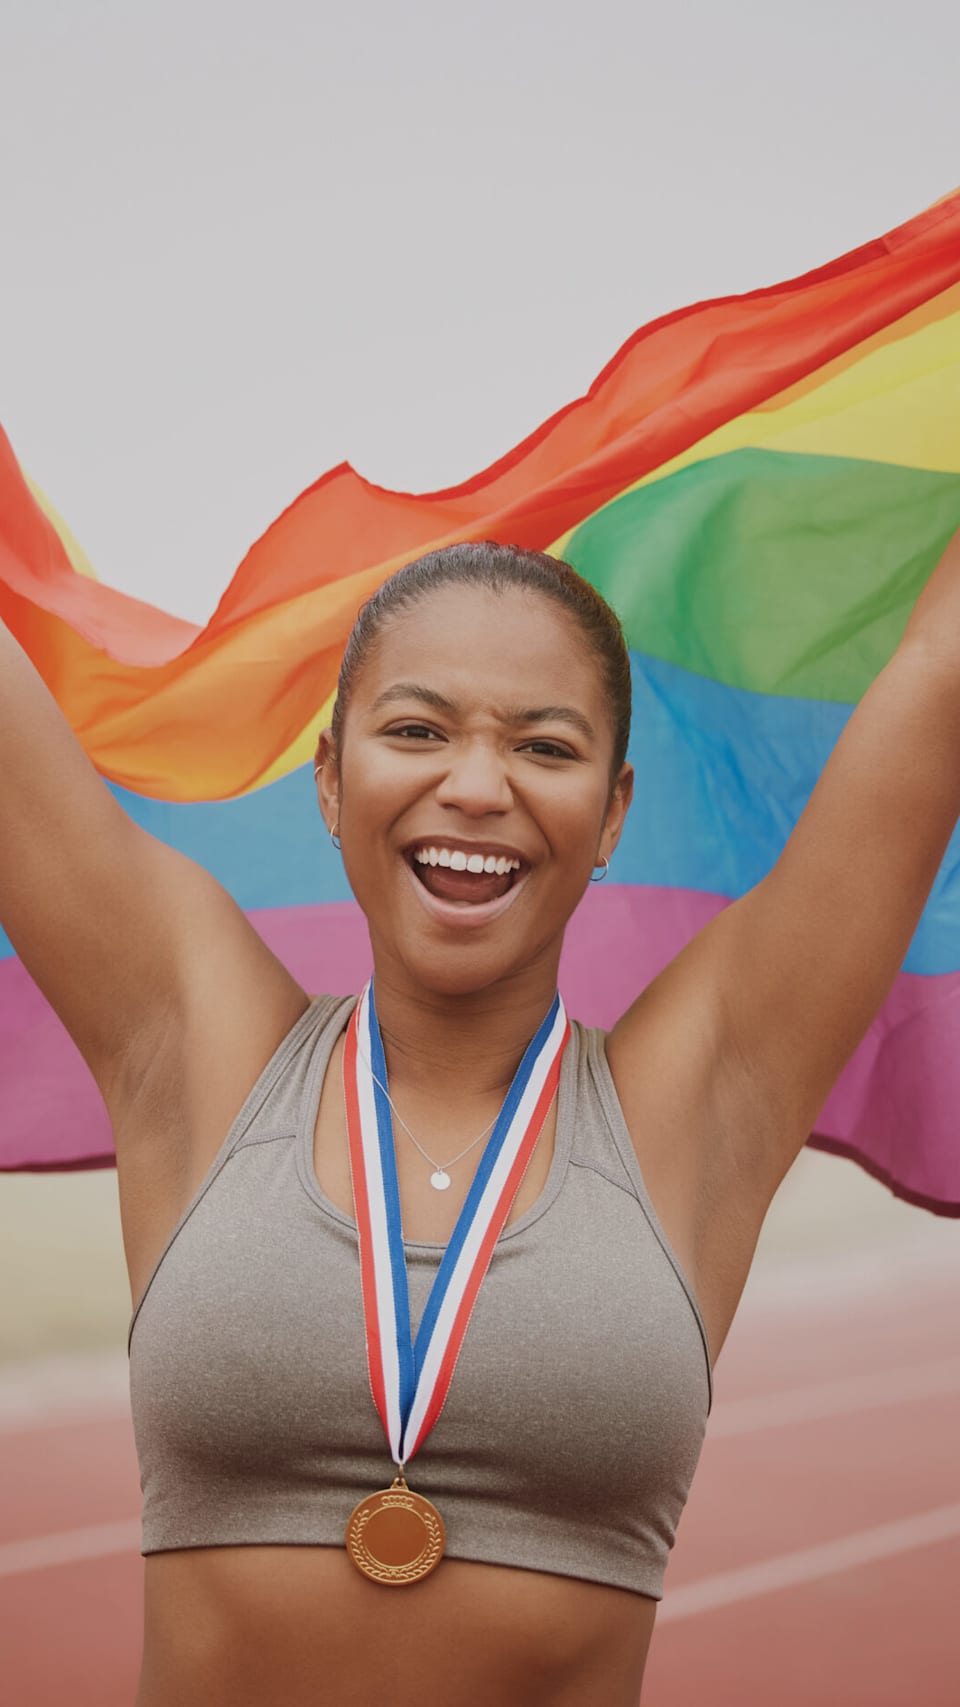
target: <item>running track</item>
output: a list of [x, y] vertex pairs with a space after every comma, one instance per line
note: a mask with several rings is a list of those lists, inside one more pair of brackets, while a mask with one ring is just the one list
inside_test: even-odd
[[[885, 1263], [874, 1254], [839, 1267], [833, 1258], [749, 1287], [717, 1372], [717, 1397], [703, 1458], [671, 1562], [644, 1688], [643, 1707], [954, 1707], [960, 1697], [960, 1228], [954, 1246], [939, 1239]], [[0, 1370], [0, 1699], [5, 1707], [131, 1707], [140, 1649], [142, 1568], [137, 1548], [138, 1479], [124, 1396], [125, 1365], [112, 1357]]]

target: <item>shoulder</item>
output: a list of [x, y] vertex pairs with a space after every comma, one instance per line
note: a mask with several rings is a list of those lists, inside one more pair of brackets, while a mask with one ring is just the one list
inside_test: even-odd
[[216, 1014], [202, 1023], [143, 1038], [141, 1058], [127, 1060], [125, 1095], [111, 1115], [116, 1146], [121, 1222], [132, 1297], [136, 1297], [175, 1226], [209, 1171], [247, 1103], [284, 1077], [285, 1066], [341, 1016], [353, 997], [308, 994], [295, 986], [288, 999], [245, 1005], [229, 989], [219, 993]]

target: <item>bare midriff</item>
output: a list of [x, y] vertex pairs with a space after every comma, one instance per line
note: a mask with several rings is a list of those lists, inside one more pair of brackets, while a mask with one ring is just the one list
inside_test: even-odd
[[197, 1548], [147, 1557], [144, 1661], [136, 1707], [358, 1707], [387, 1702], [394, 1707], [581, 1707], [636, 1707], [657, 1601], [626, 1590], [547, 1573], [447, 1559], [428, 1578], [411, 1587], [383, 1587], [363, 1578], [339, 1547], [251, 1547]]

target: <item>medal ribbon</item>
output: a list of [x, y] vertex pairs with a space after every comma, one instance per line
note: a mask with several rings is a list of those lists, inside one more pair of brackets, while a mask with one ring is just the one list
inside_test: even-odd
[[415, 1343], [411, 1343], [409, 1296], [391, 1112], [387, 1098], [373, 1078], [388, 1082], [371, 981], [364, 989], [349, 1022], [344, 1046], [343, 1071], [350, 1160], [358, 1229], [362, 1293], [371, 1390], [395, 1463], [402, 1467], [412, 1459], [442, 1411], [475, 1300], [557, 1088], [563, 1051], [571, 1030], [559, 992], [524, 1055], [487, 1144], [430, 1291]]

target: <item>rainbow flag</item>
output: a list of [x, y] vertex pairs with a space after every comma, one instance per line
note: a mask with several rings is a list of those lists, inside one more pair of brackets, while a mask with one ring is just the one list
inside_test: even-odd
[[[341, 651], [358, 606], [393, 569], [426, 550], [455, 540], [489, 538], [552, 550], [590, 579], [621, 614], [633, 658], [638, 798], [607, 883], [590, 891], [570, 926], [561, 983], [573, 1014], [607, 1026], [702, 924], [764, 876], [781, 851], [853, 706], [894, 651], [914, 601], [960, 519], [960, 191], [891, 233], [793, 282], [680, 310], [637, 331], [588, 390], [491, 467], [460, 486], [420, 497], [377, 488], [342, 463], [302, 494], [251, 548], [203, 629], [99, 584], [64, 525], [23, 474], [5, 440], [0, 448], [0, 614], [30, 653], [102, 775], [136, 821], [213, 871], [308, 991], [357, 991], [371, 968], [366, 932], [317, 812], [310, 760], [317, 730], [329, 716]], [[891, 996], [829, 1098], [812, 1142], [854, 1157], [901, 1195], [945, 1213], [960, 1213], [960, 836], [953, 840]], [[79, 1055], [0, 935], [0, 1166], [98, 1166], [113, 1157], [107, 1115]]]

